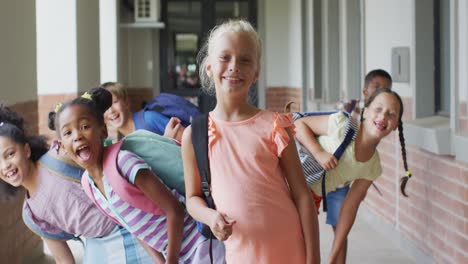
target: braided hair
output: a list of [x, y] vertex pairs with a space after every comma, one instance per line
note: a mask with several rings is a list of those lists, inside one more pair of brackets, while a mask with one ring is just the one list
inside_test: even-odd
[[[365, 105], [366, 109], [370, 105], [377, 96], [382, 93], [387, 93], [392, 95], [396, 98], [398, 102], [400, 107], [400, 111], [398, 119], [398, 128], [399, 138], [401, 149], [403, 164], [405, 171], [405, 176], [401, 178], [400, 183], [400, 189], [403, 196], [408, 197], [405, 190], [407, 183], [409, 179], [412, 175], [411, 171], [408, 169], [406, 149], [405, 144], [405, 140], [403, 132], [403, 123], [402, 119], [404, 108], [401, 98], [396, 92], [388, 88], [384, 88], [380, 89], [377, 89], [369, 98]], [[361, 122], [363, 119], [363, 112], [361, 112]]]

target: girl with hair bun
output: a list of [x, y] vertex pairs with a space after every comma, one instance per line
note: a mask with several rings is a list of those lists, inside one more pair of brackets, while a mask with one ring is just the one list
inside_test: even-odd
[[[167, 263], [208, 263], [209, 259], [210, 242], [199, 233], [195, 221], [184, 211], [183, 197], [174, 190], [170, 190], [152, 171], [150, 166], [141, 158], [132, 152], [115, 148], [118, 144], [104, 147], [102, 143], [107, 136], [107, 132], [103, 116], [112, 103], [112, 96], [110, 92], [102, 88], [95, 88], [80, 97], [61, 106], [54, 117], [53, 123], [62, 146], [72, 160], [85, 169], [82, 179], [83, 189], [101, 212], [112, 220], [126, 229], [142, 242], [148, 253], [157, 261], [163, 260]], [[224, 249], [220, 241], [214, 241], [212, 246], [214, 263], [224, 263]], [[108, 158], [115, 154], [114, 159]]]

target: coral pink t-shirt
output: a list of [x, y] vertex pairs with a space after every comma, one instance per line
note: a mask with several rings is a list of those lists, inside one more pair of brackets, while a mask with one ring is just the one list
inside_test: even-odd
[[299, 215], [294, 203], [283, 172], [279, 163], [282, 152], [288, 144], [289, 137], [284, 127], [294, 129], [291, 116], [265, 111], [261, 111], [249, 119], [237, 122], [229, 122], [217, 119], [210, 115], [209, 124], [209, 154], [212, 179], [212, 194], [218, 211], [237, 221], [233, 227], [233, 234], [225, 242], [227, 263], [305, 263], [305, 248]]

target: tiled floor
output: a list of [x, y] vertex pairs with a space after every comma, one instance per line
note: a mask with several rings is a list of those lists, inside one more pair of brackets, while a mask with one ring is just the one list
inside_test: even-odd
[[[396, 263], [403, 264], [415, 263], [412, 259], [404, 254], [401, 250], [382, 235], [371, 227], [367, 223], [362, 217], [358, 217], [348, 239], [349, 248], [348, 253], [347, 263], [372, 264], [376, 263], [385, 264], [391, 264]], [[333, 238], [333, 233], [330, 227], [325, 224], [324, 212], [319, 216], [320, 226], [322, 264], [327, 262]], [[77, 264], [82, 264], [83, 248], [80, 242], [69, 242], [70, 245], [75, 256]], [[31, 262], [37, 264], [50, 264], [54, 262], [50, 255], [46, 255], [43, 259]], [[50, 254], [46, 248], [46, 253]]]
[[[348, 250], [347, 263], [354, 264], [354, 263], [365, 264], [373, 264], [377, 263], [382, 264], [392, 264], [396, 263], [401, 264], [405, 264], [416, 263], [412, 259], [403, 252], [389, 240], [368, 224], [363, 218], [358, 216], [348, 238]], [[320, 238], [322, 263], [327, 263], [333, 239], [333, 232], [331, 227], [325, 223], [325, 214], [321, 213], [319, 217], [320, 233]]]

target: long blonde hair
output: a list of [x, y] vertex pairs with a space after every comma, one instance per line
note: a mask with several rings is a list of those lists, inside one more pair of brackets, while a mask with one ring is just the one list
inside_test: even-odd
[[214, 27], [210, 32], [209, 36], [206, 42], [200, 50], [197, 57], [197, 60], [199, 64], [199, 75], [202, 86], [203, 89], [210, 94], [215, 94], [214, 84], [213, 80], [207, 75], [206, 68], [207, 61], [210, 56], [218, 38], [225, 33], [238, 33], [240, 32], [247, 33], [254, 43], [256, 48], [257, 58], [257, 65], [260, 72], [260, 64], [262, 53], [262, 47], [261, 40], [258, 34], [251, 24], [247, 21], [243, 20], [230, 20]]

